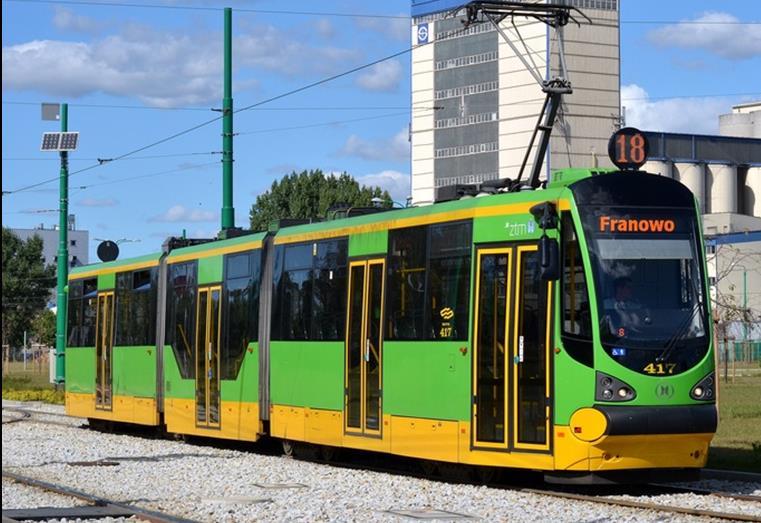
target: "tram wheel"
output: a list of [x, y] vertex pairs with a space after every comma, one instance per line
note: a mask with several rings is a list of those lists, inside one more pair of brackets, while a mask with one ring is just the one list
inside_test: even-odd
[[289, 440], [282, 440], [282, 444], [283, 454], [285, 457], [290, 458], [294, 457], [294, 446], [295, 448], [294, 442], [293, 442]]
[[420, 466], [422, 471], [424, 475], [428, 477], [432, 477], [436, 475], [438, 471], [438, 465], [436, 461], [430, 460], [424, 460], [426, 459], [420, 461]]

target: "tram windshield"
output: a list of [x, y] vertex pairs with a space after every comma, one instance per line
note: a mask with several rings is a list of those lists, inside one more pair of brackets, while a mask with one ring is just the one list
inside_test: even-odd
[[694, 210], [667, 208], [620, 208], [583, 206], [584, 227], [589, 247], [596, 290], [601, 342], [610, 356], [632, 370], [648, 374], [674, 374], [688, 369], [700, 361], [707, 351], [707, 308]]

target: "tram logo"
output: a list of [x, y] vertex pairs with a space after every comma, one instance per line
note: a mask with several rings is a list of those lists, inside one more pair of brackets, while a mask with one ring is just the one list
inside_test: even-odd
[[602, 232], [663, 232], [670, 233], [674, 232], [676, 225], [675, 221], [671, 219], [631, 219], [606, 216], [604, 215], [599, 217], [599, 231]]
[[440, 310], [440, 316], [445, 320], [451, 320], [454, 316], [454, 312], [451, 308], [447, 307]]
[[506, 222], [504, 227], [507, 231], [509, 236], [523, 236], [534, 233], [536, 225], [532, 219], [524, 223], [516, 223]]
[[655, 392], [657, 397], [662, 399], [666, 399], [671, 398], [674, 394], [674, 388], [672, 385], [664, 384], [660, 384], [656, 386]]

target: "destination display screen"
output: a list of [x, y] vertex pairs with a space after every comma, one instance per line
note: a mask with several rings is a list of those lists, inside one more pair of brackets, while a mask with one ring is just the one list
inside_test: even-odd
[[694, 211], [686, 209], [581, 206], [584, 229], [590, 253], [597, 300], [597, 309], [601, 341], [607, 353], [626, 367], [644, 374], [669, 375], [685, 371], [693, 366], [703, 358], [708, 348], [707, 307]]

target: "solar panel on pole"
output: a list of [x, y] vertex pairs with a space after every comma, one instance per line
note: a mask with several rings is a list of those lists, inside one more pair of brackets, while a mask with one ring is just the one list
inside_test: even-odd
[[44, 132], [42, 139], [41, 151], [58, 151], [59, 149], [61, 134], [60, 132]]

